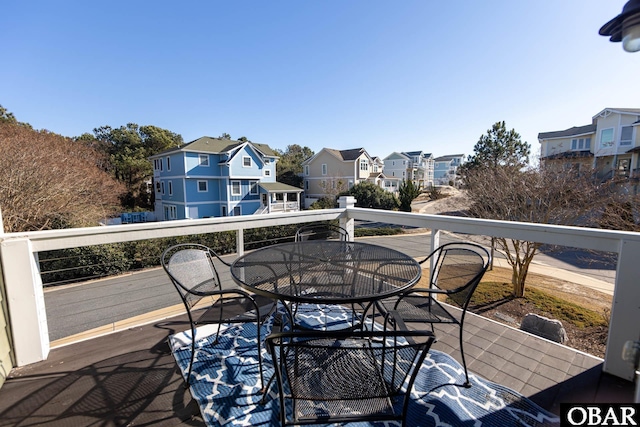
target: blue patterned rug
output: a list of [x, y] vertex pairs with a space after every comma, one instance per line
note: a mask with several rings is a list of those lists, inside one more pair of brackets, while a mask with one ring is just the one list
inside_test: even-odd
[[[203, 418], [208, 426], [273, 426], [279, 424], [277, 386], [272, 384], [266, 404], [261, 404], [261, 399], [257, 351], [257, 328], [255, 324], [225, 325], [217, 343], [213, 346], [211, 337], [216, 327], [204, 326], [196, 331], [196, 354], [190, 388], [193, 398], [198, 402]], [[559, 418], [512, 390], [470, 374], [471, 388], [464, 388], [453, 385], [464, 383], [464, 372], [461, 365], [447, 354], [431, 349], [415, 381], [412, 402], [407, 413], [407, 425], [412, 427], [441, 426], [505, 427], [514, 426], [559, 426]], [[191, 332], [187, 331], [170, 336], [169, 341], [173, 354], [184, 377], [187, 370], [190, 356]], [[348, 320], [348, 314], [324, 312], [320, 318], [308, 309], [299, 311], [298, 317], [307, 317], [308, 322], [313, 323], [314, 319], [337, 322]], [[264, 368], [265, 382], [273, 375], [273, 367], [271, 359], [263, 345]], [[394, 421], [373, 423], [349, 423], [348, 426], [398, 426]], [[270, 333], [274, 320], [273, 316], [262, 325], [261, 333], [263, 337]]]

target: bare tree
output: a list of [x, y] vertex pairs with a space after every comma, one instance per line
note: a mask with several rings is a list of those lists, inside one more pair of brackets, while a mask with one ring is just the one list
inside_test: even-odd
[[[549, 224], [590, 226], [594, 224], [599, 216], [597, 206], [605, 206], [610, 197], [609, 193], [593, 181], [590, 174], [579, 174], [572, 170], [559, 171], [550, 169], [533, 169], [522, 170], [517, 167], [499, 166], [473, 168], [467, 175], [468, 194], [471, 204], [468, 215], [480, 218]], [[514, 297], [524, 297], [525, 283], [530, 264], [541, 245], [540, 243], [513, 239], [495, 238], [496, 245], [505, 255], [508, 263], [512, 268], [512, 281]]]
[[78, 226], [95, 225], [99, 219], [104, 218], [119, 207], [119, 196], [125, 189], [97, 165], [101, 156], [92, 148], [81, 141], [76, 141], [45, 131], [36, 131], [24, 126], [6, 122], [0, 124], [0, 203], [6, 232], [27, 231]]

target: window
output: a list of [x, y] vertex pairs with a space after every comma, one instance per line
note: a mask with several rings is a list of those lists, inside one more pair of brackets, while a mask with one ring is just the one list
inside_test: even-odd
[[256, 181], [250, 183], [250, 194], [253, 195], [257, 195], [258, 193], [258, 182]]
[[235, 206], [233, 210], [233, 216], [240, 216], [241, 214], [241, 207], [239, 206]]
[[589, 137], [587, 138], [572, 139], [571, 146], [571, 150], [589, 150], [590, 148], [591, 138]]
[[165, 187], [164, 182], [161, 182], [161, 192], [164, 196], [165, 192]]
[[161, 185], [159, 181], [156, 181], [156, 192], [160, 193], [161, 191]]
[[173, 205], [165, 205], [164, 208], [164, 212], [165, 220], [173, 220], [177, 219], [177, 207]]
[[625, 145], [631, 145], [632, 141], [633, 127], [631, 126], [625, 126], [621, 128], [620, 143], [621, 146]]
[[154, 159], [154, 170], [161, 171], [163, 170], [162, 167], [163, 166], [162, 159]]
[[168, 191], [169, 195], [173, 195], [172, 182], [173, 181], [168, 181]]
[[243, 167], [251, 167], [252, 165], [252, 160], [250, 156], [243, 156], [242, 160], [243, 162]]
[[167, 171], [170, 171], [171, 169], [170, 157], [168, 157], [166, 158], [167, 166]]
[[304, 182], [305, 190], [307, 190], [308, 192], [309, 188], [309, 181], [306, 181]]
[[309, 165], [305, 165], [304, 168], [304, 173], [307, 177], [309, 174]]
[[222, 211], [221, 215], [224, 217], [228, 216], [227, 215], [227, 208], [226, 206], [222, 206]]
[[241, 195], [241, 182], [239, 181], [232, 181], [231, 184], [231, 194], [237, 196]]
[[327, 175], [327, 164], [322, 164], [322, 175]]
[[199, 161], [199, 165], [202, 166], [209, 166], [209, 155], [205, 154], [200, 154], [198, 155]]
[[605, 148], [612, 147], [614, 144], [614, 129], [612, 128], [608, 128], [606, 129], [602, 129], [601, 131], [601, 135], [600, 140], [601, 148]]
[[269, 169], [264, 169], [264, 176], [266, 177], [270, 177], [271, 175], [271, 170]]
[[367, 171], [368, 169], [368, 161], [367, 163], [366, 159], [361, 159], [360, 162], [360, 170], [363, 171]]
[[207, 192], [208, 190], [208, 181], [200, 180], [202, 181], [197, 181], [197, 191], [200, 192]]

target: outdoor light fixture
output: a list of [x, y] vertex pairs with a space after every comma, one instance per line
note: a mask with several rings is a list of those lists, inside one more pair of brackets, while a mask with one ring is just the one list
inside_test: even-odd
[[640, 0], [629, 0], [625, 5], [621, 13], [601, 27], [599, 34], [603, 36], [610, 36], [610, 42], [618, 42], [622, 41], [623, 49], [628, 52], [635, 52], [640, 51]]

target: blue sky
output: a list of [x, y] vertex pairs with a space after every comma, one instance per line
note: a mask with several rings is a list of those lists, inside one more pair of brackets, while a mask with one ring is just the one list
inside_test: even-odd
[[159, 126], [182, 135], [186, 143], [201, 136], [219, 136], [224, 132], [284, 150], [291, 143], [309, 147], [316, 152], [325, 147], [340, 149], [363, 147], [372, 155], [384, 157], [395, 151], [425, 150], [436, 156], [459, 153], [470, 154], [477, 140], [497, 121], [503, 120], [538, 152], [537, 134], [590, 123], [591, 118], [606, 107], [640, 108], [640, 54], [629, 54], [597, 33], [601, 26], [621, 11], [626, 0], [471, 0], [440, 2], [430, 0], [218, 1], [35, 1], [5, 0], [0, 17], [0, 104], [34, 127], [74, 137], [104, 125], [117, 127], [131, 123]]

